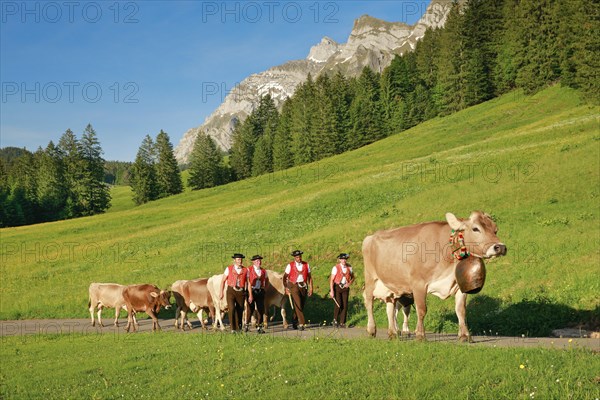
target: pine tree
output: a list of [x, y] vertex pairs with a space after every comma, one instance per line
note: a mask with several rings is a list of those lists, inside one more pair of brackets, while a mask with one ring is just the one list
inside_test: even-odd
[[352, 129], [347, 143], [350, 149], [355, 149], [385, 137], [380, 99], [379, 78], [370, 68], [365, 67], [357, 81], [356, 94], [351, 105], [350, 112], [352, 124]]
[[320, 75], [315, 82], [316, 94], [314, 101], [317, 105], [313, 130], [315, 147], [314, 156], [315, 161], [337, 154], [340, 147], [340, 139], [337, 127], [336, 113], [332, 95], [333, 91], [331, 79], [326, 75]]
[[546, 85], [557, 80], [560, 74], [559, 63], [560, 65], [559, 52], [557, 47], [558, 25], [557, 17], [554, 13], [552, 5], [554, 0], [522, 0], [519, 5], [519, 18], [518, 35], [523, 38], [524, 54], [521, 67], [517, 70], [516, 85], [524, 89], [525, 93], [533, 93], [542, 88]]
[[92, 126], [88, 124], [82, 136], [80, 143], [81, 152], [83, 161], [81, 200], [82, 208], [82, 215], [92, 215], [105, 212], [110, 206], [111, 195], [108, 185], [104, 183], [104, 165], [105, 161], [102, 156], [103, 152], [95, 131]]
[[291, 150], [291, 141], [290, 128], [293, 97], [286, 99], [282, 107], [281, 115], [273, 141], [273, 167], [274, 171], [284, 170], [293, 166], [293, 158]]
[[464, 12], [462, 28], [462, 36], [464, 40], [464, 62], [462, 68], [464, 73], [465, 87], [465, 105], [469, 106], [477, 104], [492, 98], [496, 94], [493, 82], [493, 73], [496, 64], [497, 50], [500, 40], [500, 34], [503, 24], [502, 18], [503, 0], [469, 0]]
[[250, 115], [245, 121], [235, 126], [232, 137], [232, 146], [230, 150], [230, 163], [233, 175], [235, 180], [242, 180], [252, 176], [252, 164], [254, 153], [254, 147], [255, 141], [254, 137], [252, 115]]
[[0, 158], [0, 227], [4, 227], [8, 226], [8, 216], [7, 212], [8, 204], [8, 199], [10, 195], [10, 187], [8, 181], [8, 175], [4, 166], [3, 158]]
[[217, 186], [223, 183], [223, 169], [222, 158], [213, 139], [209, 136], [202, 132], [198, 132], [190, 158], [190, 172], [188, 184], [193, 190], [197, 190]]
[[61, 218], [74, 218], [82, 215], [83, 209], [81, 201], [81, 197], [84, 190], [82, 186], [83, 172], [84, 168], [83, 163], [83, 158], [78, 140], [71, 130], [67, 129], [60, 139], [57, 146], [62, 162], [64, 170], [65, 184], [67, 196], [66, 203]]
[[584, 35], [583, 26], [577, 19], [579, 10], [583, 8], [582, 0], [559, 0], [555, 3], [554, 10], [555, 18], [558, 20], [557, 47], [559, 51], [560, 75], [561, 85], [577, 88], [578, 86], [575, 78], [577, 69], [575, 56], [577, 45], [581, 40]]
[[252, 172], [253, 176], [257, 176], [266, 173], [274, 172], [273, 161], [273, 149], [275, 137], [278, 128], [280, 116], [273, 101], [270, 96], [265, 96], [261, 101], [261, 106], [259, 106], [259, 111], [262, 115], [262, 120], [260, 124], [262, 132], [255, 143], [252, 165]]
[[36, 155], [26, 152], [17, 160], [11, 172], [11, 180], [14, 182], [9, 200], [10, 205], [8, 210], [9, 220], [9, 226], [27, 225], [35, 223], [39, 221], [39, 213], [37, 194], [37, 183], [36, 179], [37, 171]]
[[[272, 146], [273, 138], [279, 118], [278, 113], [273, 100], [269, 94], [261, 98], [257, 106], [245, 120], [234, 129], [232, 140], [232, 146], [230, 152], [230, 162], [232, 170], [237, 180], [248, 178], [253, 175], [253, 162], [256, 144], [261, 137], [268, 131], [271, 137], [264, 140]], [[273, 149], [265, 149], [267, 158]], [[265, 171], [272, 170], [272, 165], [268, 165]], [[272, 160], [267, 163], [271, 164]], [[259, 169], [264, 168], [262, 165]]]
[[267, 126], [271, 125], [271, 131], [274, 132], [279, 116], [277, 109], [273, 100], [270, 95], [267, 94], [260, 99], [258, 106], [253, 114], [253, 133], [255, 141], [266, 134]]
[[441, 33], [440, 38], [440, 49], [437, 62], [438, 75], [436, 89], [435, 89], [439, 108], [442, 115], [447, 115], [465, 108], [465, 78], [463, 70], [463, 66], [465, 62], [464, 55], [464, 50], [465, 42], [463, 36], [463, 22], [464, 18], [460, 10], [461, 5], [454, 3], [448, 15], [444, 28]]
[[391, 64], [383, 71], [380, 81], [381, 91], [381, 105], [386, 135], [406, 129], [413, 124], [409, 120], [409, 115], [408, 100], [415, 89], [416, 77], [416, 59], [413, 51], [403, 56], [397, 56], [393, 59]]
[[577, 0], [575, 3], [580, 5], [575, 12], [573, 20], [575, 24], [581, 27], [580, 31], [581, 35], [573, 39], [574, 43], [573, 58], [576, 70], [574, 80], [577, 87], [581, 88], [587, 98], [594, 104], [600, 104], [600, 79], [597, 72], [600, 71], [600, 38], [598, 32], [600, 32], [600, 5], [597, 1]]
[[415, 59], [416, 77], [415, 90], [411, 96], [409, 107], [409, 118], [412, 125], [437, 116], [439, 112], [438, 106], [439, 102], [435, 95], [437, 86], [438, 72], [437, 61], [441, 45], [440, 41], [442, 29], [434, 29], [428, 28], [425, 33], [424, 37], [416, 45], [415, 52]]
[[272, 145], [270, 137], [266, 135], [258, 139], [255, 146], [253, 158], [252, 169], [252, 176], [258, 176], [263, 174], [268, 173], [273, 171], [272, 152]]
[[156, 152], [158, 160], [156, 166], [157, 176], [157, 180], [159, 191], [159, 197], [163, 197], [181, 193], [183, 190], [183, 186], [181, 176], [173, 150], [173, 146], [167, 133], [166, 134], [162, 129], [156, 138]]
[[332, 79], [331, 86], [331, 98], [333, 105], [335, 116], [335, 130], [337, 134], [337, 144], [336, 154], [343, 152], [348, 148], [347, 143], [347, 139], [352, 126], [350, 119], [350, 107], [353, 97], [353, 93], [348, 79], [346, 79], [339, 70]]
[[25, 189], [20, 185], [15, 185], [12, 189], [5, 203], [6, 226], [20, 226], [28, 224], [33, 222], [28, 222], [28, 215], [31, 216], [31, 212], [29, 210], [30, 206], [25, 194]]
[[294, 165], [300, 165], [312, 162], [315, 158], [314, 124], [316, 112], [316, 105], [314, 100], [316, 96], [316, 89], [311, 74], [309, 74], [306, 81], [298, 86], [294, 94], [294, 100], [292, 103], [292, 108], [290, 126], [291, 146], [291, 150], [294, 160]]
[[526, 55], [524, 38], [520, 34], [520, 23], [521, 18], [519, 10], [519, 0], [505, 0], [503, 8], [502, 28], [500, 34], [501, 39], [493, 73], [495, 79], [493, 79], [497, 94], [502, 94], [507, 92], [516, 88], [516, 79], [518, 70], [522, 67]]
[[427, 28], [423, 38], [417, 42], [415, 49], [416, 59], [416, 65], [418, 73], [418, 78], [426, 89], [432, 89], [436, 87], [438, 74], [438, 66], [437, 59], [438, 59], [441, 46], [440, 40], [443, 29], [437, 29]]
[[137, 153], [131, 172], [130, 184], [134, 193], [133, 200], [138, 205], [157, 199], [159, 192], [156, 171], [156, 160], [154, 144], [152, 138], [148, 135], [146, 135]]
[[59, 151], [52, 141], [50, 141], [44, 152], [40, 152], [38, 160], [37, 183], [37, 195], [40, 208], [42, 221], [52, 221], [60, 219], [63, 211], [66, 206], [67, 192], [67, 188], [65, 182], [65, 175], [63, 162]]

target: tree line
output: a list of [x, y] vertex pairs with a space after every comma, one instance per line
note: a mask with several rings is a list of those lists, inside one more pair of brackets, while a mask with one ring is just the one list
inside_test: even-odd
[[35, 152], [7, 150], [7, 157], [0, 158], [0, 227], [17, 226], [92, 215], [104, 212], [110, 205], [111, 196], [108, 185], [104, 181], [105, 175], [103, 153], [97, 135], [92, 126], [88, 124], [79, 140], [69, 128], [61, 137], [56, 146], [51, 140], [45, 149], [40, 148]]
[[183, 184], [179, 168], [173, 152], [173, 146], [167, 133], [161, 130], [157, 136], [155, 141], [147, 134], [143, 140], [141, 145], [138, 150], [135, 160], [129, 172], [129, 181], [133, 191], [133, 200], [138, 205], [171, 195], [177, 194], [183, 192]]
[[130, 172], [133, 162], [115, 161], [105, 161], [105, 171], [104, 182], [111, 185], [130, 185]]
[[528, 95], [555, 83], [579, 89], [590, 102], [599, 104], [600, 82], [596, 74], [600, 68], [599, 3], [591, 0], [468, 0], [464, 6], [453, 4], [444, 27], [439, 29], [428, 29], [413, 51], [394, 58], [390, 65], [380, 74], [365, 67], [359, 77], [346, 77], [341, 74], [322, 74], [315, 79], [310, 75], [283, 104], [280, 112], [268, 95], [262, 98], [250, 115], [235, 127], [227, 164], [220, 158], [214, 141], [203, 133], [199, 134], [191, 159], [190, 172], [203, 178], [194, 180], [194, 188], [203, 188], [289, 168], [358, 148], [437, 116], [445, 116], [519, 88]]
[[[448, 115], [519, 88], [528, 95], [555, 83], [579, 89], [591, 103], [600, 104], [600, 80], [596, 78], [600, 65], [600, 4], [592, 0], [468, 0], [465, 5], [453, 4], [443, 28], [427, 30], [413, 51], [396, 57], [381, 74], [364, 67], [359, 77], [346, 77], [340, 73], [309, 76], [283, 104], [279, 111], [270, 95], [262, 97], [245, 121], [236, 124], [228, 154], [221, 152], [212, 138], [202, 132], [198, 134], [190, 157], [188, 185], [195, 191], [312, 162], [366, 145], [435, 117]], [[148, 134], [144, 139], [133, 163], [104, 163], [94, 130], [88, 125], [80, 142], [69, 129], [56, 146], [51, 142], [45, 150], [11, 159], [11, 174], [0, 162], [0, 225], [9, 226], [101, 213], [109, 206], [110, 196], [103, 179], [112, 184], [131, 184], [135, 203], [140, 204], [182, 192], [183, 184], [169, 136], [161, 130], [154, 141]]]

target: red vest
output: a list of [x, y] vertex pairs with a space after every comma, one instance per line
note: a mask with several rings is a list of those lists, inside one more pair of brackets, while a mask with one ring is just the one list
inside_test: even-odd
[[248, 266], [249, 276], [249, 283], [251, 288], [253, 288], [255, 284], [257, 279], [260, 279], [260, 286], [264, 289], [266, 284], [266, 270], [261, 267], [261, 274], [260, 278], [257, 275], [255, 270], [253, 266], [249, 267]]
[[339, 284], [341, 283], [343, 277], [345, 276], [346, 278], [346, 284], [350, 283], [351, 277], [350, 268], [347, 264], [346, 267], [346, 272], [347, 273], [343, 274], [341, 265], [337, 263], [336, 268], [336, 273], [334, 277], [334, 283]]
[[[295, 283], [297, 282], [297, 280], [299, 272], [296, 267], [296, 263], [292, 262], [288, 265], [290, 265], [290, 272], [288, 278], [290, 282]], [[304, 279], [304, 283], [308, 283], [308, 263], [303, 261], [302, 262], [302, 268], [301, 273]]]
[[237, 274], [233, 265], [228, 266], [229, 271], [227, 281], [228, 286], [235, 287], [244, 288], [245, 286], [247, 275], [247, 268], [242, 267], [240, 274]]

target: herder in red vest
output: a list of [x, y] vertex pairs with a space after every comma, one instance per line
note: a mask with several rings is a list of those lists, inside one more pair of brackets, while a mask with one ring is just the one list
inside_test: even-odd
[[341, 253], [338, 257], [338, 264], [333, 267], [330, 278], [330, 297], [335, 299], [336, 304], [334, 310], [333, 326], [345, 328], [348, 307], [349, 287], [354, 280], [354, 275], [351, 266], [347, 262], [349, 255], [346, 253]]
[[294, 257], [294, 260], [286, 266], [284, 273], [283, 280], [286, 290], [287, 295], [291, 294], [293, 305], [293, 329], [305, 330], [305, 320], [303, 311], [307, 296], [311, 296], [313, 291], [313, 283], [309, 263], [302, 261], [302, 257], [303, 251], [296, 250], [290, 254]]
[[221, 284], [220, 298], [222, 299], [224, 295], [224, 287], [227, 283], [227, 294], [228, 314], [232, 333], [241, 330], [244, 307], [246, 301], [247, 283], [247, 278], [248, 270], [242, 265], [242, 261], [246, 257], [242, 254], [236, 253], [231, 257], [234, 259], [234, 264], [227, 267], [224, 272]]
[[263, 257], [259, 255], [255, 255], [251, 258], [253, 265], [248, 268], [248, 283], [249, 287], [248, 308], [246, 319], [245, 331], [248, 331], [252, 316], [256, 310], [258, 312], [257, 327], [258, 333], [265, 333], [263, 326], [263, 317], [266, 313], [264, 302], [265, 298], [265, 291], [268, 280], [267, 271], [261, 267]]

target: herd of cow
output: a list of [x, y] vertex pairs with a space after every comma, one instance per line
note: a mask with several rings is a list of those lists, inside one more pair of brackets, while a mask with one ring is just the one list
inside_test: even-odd
[[[408, 321], [410, 306], [414, 304], [417, 314], [416, 339], [423, 339], [425, 335], [423, 321], [427, 311], [426, 294], [433, 294], [442, 299], [455, 295], [455, 309], [459, 323], [459, 340], [471, 340], [466, 323], [466, 298], [469, 291], [462, 292], [456, 276], [457, 261], [469, 257], [481, 260], [506, 255], [507, 248], [497, 237], [497, 226], [490, 215], [476, 210], [468, 219], [459, 219], [450, 213], [446, 213], [446, 221], [429, 222], [388, 230], [378, 231], [363, 240], [363, 254], [365, 283], [363, 295], [368, 317], [367, 332], [373, 336], [377, 335], [373, 312], [373, 299], [379, 299], [385, 301], [388, 320], [388, 335], [392, 337], [398, 335], [397, 318], [398, 310], [402, 307], [404, 318], [402, 333], [408, 333]], [[153, 330], [160, 328], [156, 315], [161, 307], [169, 308], [171, 294], [175, 297], [177, 308], [175, 326], [181, 329], [192, 326], [187, 319], [188, 310], [197, 314], [201, 324], [205, 328], [203, 312], [207, 311], [213, 321], [214, 326], [223, 329], [222, 314], [227, 308], [226, 299], [220, 299], [219, 292], [222, 275], [216, 275], [209, 278], [173, 282], [170, 292], [149, 284], [124, 286], [115, 284], [91, 283], [89, 290], [90, 298], [89, 309], [94, 326], [94, 310], [98, 307], [98, 319], [101, 326], [101, 312], [103, 308], [116, 308], [114, 325], [118, 326], [118, 318], [121, 308], [128, 312], [127, 332], [132, 326], [135, 332], [137, 323], [135, 317], [136, 312], [145, 312], [153, 319]], [[282, 274], [268, 270], [269, 283], [265, 295], [265, 309], [275, 306], [280, 307], [284, 325], [287, 329], [284, 304], [287, 298]], [[451, 240], [457, 238], [458, 233], [463, 247], [460, 252], [453, 248]]]
[[[175, 322], [175, 327], [184, 330], [186, 325], [192, 330], [192, 326], [187, 317], [188, 312], [196, 313], [203, 329], [207, 327], [202, 313], [206, 312], [211, 317], [214, 327], [223, 330], [224, 326], [222, 319], [223, 313], [227, 311], [227, 299], [218, 297], [223, 274], [210, 277], [191, 280], [177, 280], [171, 286], [170, 290], [161, 290], [157, 286], [149, 284], [131, 285], [126, 286], [112, 283], [92, 283], [89, 287], [89, 308], [92, 326], [95, 326], [94, 312], [97, 308], [97, 315], [100, 326], [104, 326], [101, 317], [102, 309], [107, 308], [115, 308], [116, 312], [114, 321], [114, 325], [118, 327], [118, 319], [121, 309], [127, 311], [127, 333], [133, 327], [134, 333], [137, 328], [137, 322], [135, 316], [136, 312], [146, 312], [153, 320], [153, 330], [160, 329], [157, 315], [162, 306], [168, 310], [171, 306], [170, 300], [173, 296], [177, 306]], [[284, 306], [287, 298], [284, 288], [283, 275], [271, 270], [266, 270], [270, 281], [265, 290], [265, 309], [275, 306], [280, 308], [284, 327], [287, 328], [286, 314]]]

